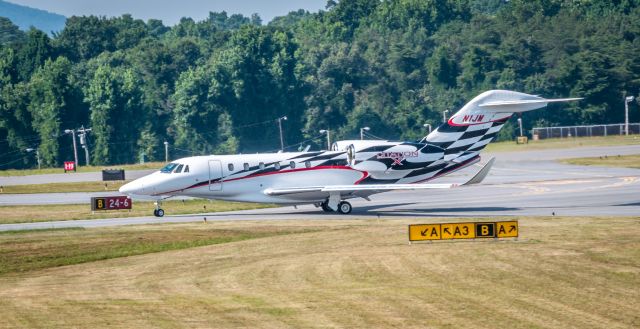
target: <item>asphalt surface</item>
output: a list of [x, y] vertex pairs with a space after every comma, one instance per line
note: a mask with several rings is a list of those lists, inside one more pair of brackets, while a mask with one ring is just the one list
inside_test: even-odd
[[[102, 181], [102, 172], [73, 173], [48, 174], [20, 176], [0, 176], [0, 186], [23, 185], [54, 183], [70, 183], [96, 181]], [[136, 179], [154, 172], [156, 170], [125, 170], [125, 180], [131, 180]]]
[[[372, 196], [370, 201], [359, 199], [350, 200], [355, 210], [349, 215], [325, 213], [311, 205], [266, 209], [192, 215], [171, 215], [171, 209], [165, 208], [167, 215], [161, 219], [153, 217], [123, 218], [0, 225], [0, 231], [13, 230], [76, 227], [97, 227], [140, 224], [190, 222], [203, 221], [252, 220], [297, 220], [375, 218], [391, 219], [396, 218], [529, 216], [640, 216], [640, 169], [564, 165], [555, 159], [594, 156], [612, 156], [630, 154], [640, 154], [640, 145], [610, 147], [591, 147], [557, 150], [484, 154], [484, 160], [496, 155], [497, 160], [487, 179], [479, 185], [442, 190], [389, 192]], [[23, 195], [10, 199], [5, 195], [0, 196], [0, 204], [28, 204], [29, 200], [63, 200], [73, 204], [77, 194], [48, 194], [44, 195]], [[479, 167], [472, 167], [441, 179], [436, 182], [463, 182], [477, 171]], [[77, 199], [88, 203], [90, 195], [83, 192]]]

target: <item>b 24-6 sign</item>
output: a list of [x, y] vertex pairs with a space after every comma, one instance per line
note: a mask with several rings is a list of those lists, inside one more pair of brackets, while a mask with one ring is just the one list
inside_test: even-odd
[[132, 200], [125, 196], [112, 196], [110, 197], [92, 197], [91, 200], [92, 211], [103, 210], [111, 210], [132, 209]]
[[427, 224], [423, 224], [409, 225], [409, 241], [464, 239], [491, 238], [505, 238], [518, 237], [518, 221], [502, 221], [500, 222], [479, 222], [457, 223]]

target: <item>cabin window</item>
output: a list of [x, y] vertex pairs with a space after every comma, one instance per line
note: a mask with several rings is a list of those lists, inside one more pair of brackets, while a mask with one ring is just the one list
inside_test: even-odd
[[295, 169], [295, 161], [291, 161], [290, 164], [289, 163], [291, 169]]
[[176, 169], [175, 169], [174, 173], [181, 173], [183, 168], [183, 165], [181, 164], [180, 163]]
[[280, 170], [281, 166], [280, 163], [276, 163], [275, 162], [274, 167], [276, 170]]
[[231, 163], [229, 163], [228, 166], [229, 171], [234, 171], [234, 165]]
[[310, 168], [311, 166], [311, 165], [310, 161], [305, 161], [305, 166], [306, 168]]
[[259, 163], [259, 168], [260, 170], [264, 170], [265, 166], [266, 165], [262, 162]]
[[183, 172], [186, 173], [190, 172], [189, 171], [189, 165], [186, 165]]
[[244, 169], [245, 171], [249, 171], [250, 169], [250, 165], [248, 163], [244, 163]]
[[176, 163], [170, 163], [168, 164], [160, 170], [163, 173], [171, 173], [176, 166], [178, 166], [178, 164]]

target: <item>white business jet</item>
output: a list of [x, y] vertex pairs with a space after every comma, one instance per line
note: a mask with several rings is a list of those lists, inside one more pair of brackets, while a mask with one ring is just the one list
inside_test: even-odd
[[[548, 103], [578, 100], [581, 98], [547, 99], [533, 95], [503, 90], [492, 90], [483, 93], [474, 98], [448, 120], [420, 141], [412, 142], [402, 142], [371, 140], [345, 140], [334, 143], [330, 151], [255, 154], [245, 155], [213, 155], [188, 157], [173, 161], [160, 170], [122, 186], [119, 191], [132, 197], [151, 198], [157, 201], [154, 216], [164, 217], [161, 201], [170, 197], [181, 196], [223, 200], [291, 205], [314, 204], [328, 212], [350, 213], [353, 207], [346, 199], [359, 198], [369, 199], [372, 194], [397, 190], [445, 189], [460, 186], [455, 184], [435, 184], [426, 182], [469, 166], [480, 161], [479, 153], [495, 136], [508, 119], [514, 114], [545, 107]], [[494, 159], [491, 159], [476, 175], [463, 185], [478, 184], [487, 176]]]

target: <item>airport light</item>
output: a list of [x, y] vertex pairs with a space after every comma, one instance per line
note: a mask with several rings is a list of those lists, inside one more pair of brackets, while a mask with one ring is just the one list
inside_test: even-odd
[[627, 96], [625, 99], [625, 135], [627, 135], [628, 137], [629, 131], [629, 122], [628, 107], [628, 103], [632, 102], [634, 100], [634, 96]]
[[91, 132], [92, 128], [85, 128], [82, 125], [80, 129], [78, 129], [81, 147], [83, 148], [85, 152], [85, 156], [86, 166], [89, 166], [90, 162], [89, 151], [88, 147], [87, 138], [86, 136], [88, 132]]
[[169, 143], [165, 140], [163, 144], [164, 144], [165, 148], [165, 162], [168, 162], [168, 147]]
[[31, 152], [35, 151], [36, 156], [37, 160], [38, 168], [40, 171], [41, 167], [41, 163], [39, 154], [39, 150], [36, 148], [28, 148], [24, 150], [27, 152]]
[[450, 111], [446, 110], [442, 112], [443, 114], [443, 123], [446, 122], [447, 122], [447, 117], [446, 119], [447, 113]]
[[517, 118], [518, 124], [519, 124], [520, 136], [521, 138], [523, 135], [523, 129], [522, 122], [522, 118]]
[[286, 121], [287, 120], [287, 116], [284, 116], [277, 119], [276, 119], [278, 123], [280, 136], [280, 142], [281, 146], [280, 150], [283, 151], [284, 147], [283, 132], [281, 121], [284, 120]]
[[364, 127], [360, 128], [360, 135], [362, 141], [364, 138], [364, 131], [369, 131], [370, 129], [370, 127], [366, 126], [368, 127]]
[[422, 125], [424, 126], [422, 127], [428, 128], [428, 133], [430, 134], [432, 131], [432, 125], [428, 123], [426, 123]]
[[328, 151], [331, 150], [330, 130], [328, 129], [322, 129], [324, 130], [320, 130], [319, 133], [324, 134], [326, 133], [327, 137], [327, 149]]
[[76, 143], [76, 139], [75, 135], [76, 131], [75, 129], [66, 129], [64, 130], [65, 134], [71, 134], [72, 136], [73, 145], [74, 153], [74, 159], [75, 163], [74, 164], [76, 169], [78, 165], [77, 147]]

